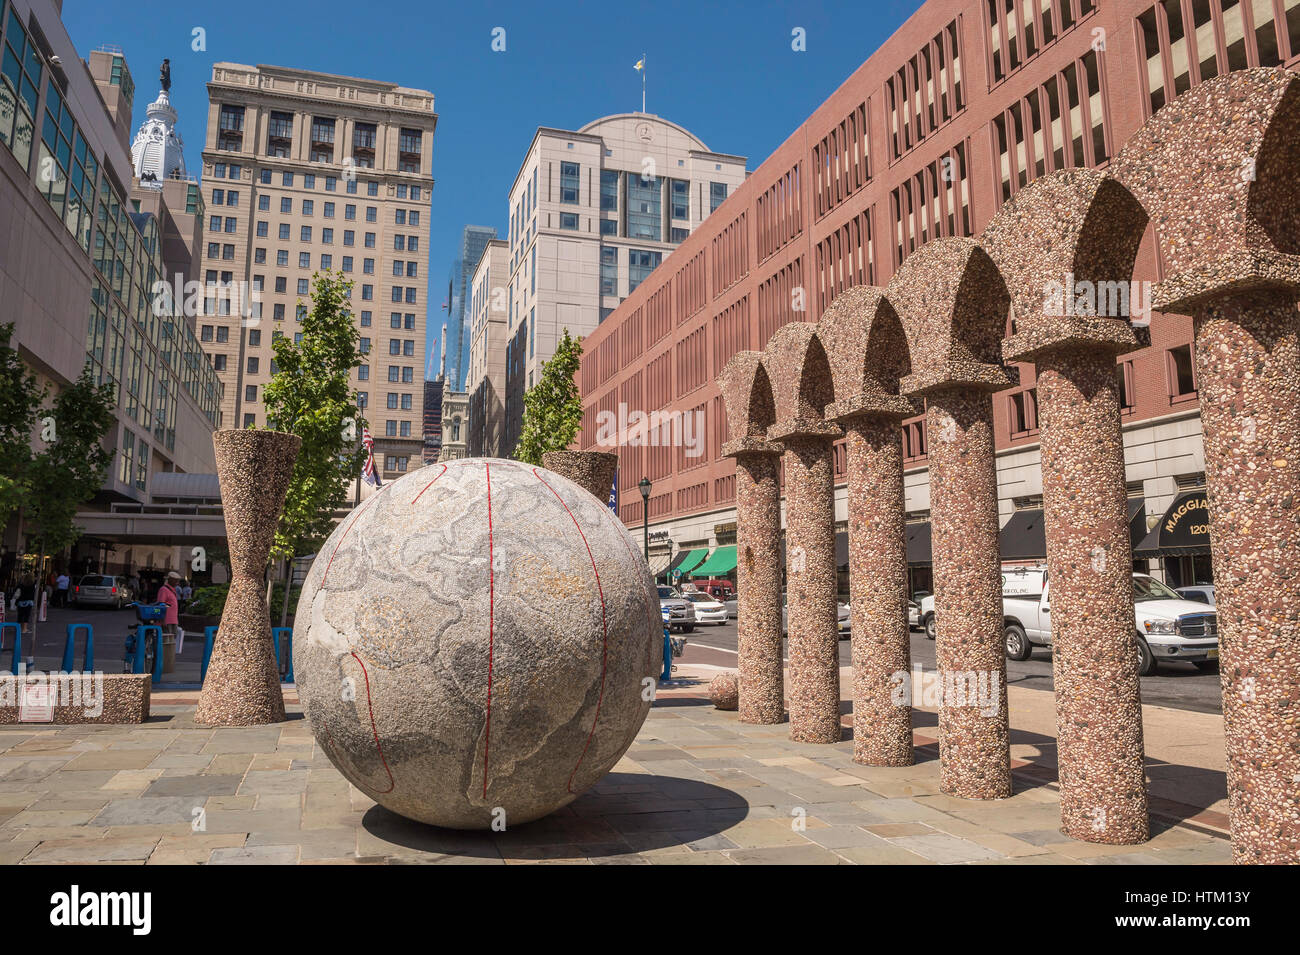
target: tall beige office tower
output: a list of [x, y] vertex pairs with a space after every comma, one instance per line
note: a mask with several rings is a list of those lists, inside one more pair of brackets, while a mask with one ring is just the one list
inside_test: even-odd
[[310, 306], [310, 277], [321, 269], [339, 271], [354, 282], [351, 305], [368, 359], [355, 374], [355, 386], [375, 441], [376, 460], [386, 480], [420, 464], [424, 345], [428, 306], [427, 265], [433, 136], [437, 118], [432, 93], [385, 82], [272, 66], [218, 62], [213, 67], [203, 166], [203, 191], [208, 218], [201, 266], [207, 299], [199, 333], [225, 382], [224, 419], [236, 427], [266, 425], [263, 391], [272, 374], [272, 334], [302, 335], [297, 310]]

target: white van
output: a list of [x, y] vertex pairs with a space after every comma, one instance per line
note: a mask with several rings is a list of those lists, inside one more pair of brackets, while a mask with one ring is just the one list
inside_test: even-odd
[[[1200, 669], [1211, 669], [1217, 665], [1219, 651], [1217, 617], [1213, 607], [1184, 599], [1173, 590], [1148, 575], [1134, 573], [1135, 635], [1139, 657], [1139, 672], [1143, 675], [1154, 673], [1159, 660], [1191, 662]], [[1051, 648], [1050, 587], [1045, 566], [1003, 568], [1004, 638], [1007, 658], [1015, 660], [1027, 659], [1034, 647]], [[934, 598], [930, 595], [921, 603], [921, 614], [928, 638], [934, 639]]]

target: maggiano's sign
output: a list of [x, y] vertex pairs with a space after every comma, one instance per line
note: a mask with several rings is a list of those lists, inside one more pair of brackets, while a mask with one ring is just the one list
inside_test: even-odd
[[1160, 547], [1209, 547], [1209, 515], [1206, 495], [1203, 490], [1180, 495], [1166, 513], [1161, 524]]

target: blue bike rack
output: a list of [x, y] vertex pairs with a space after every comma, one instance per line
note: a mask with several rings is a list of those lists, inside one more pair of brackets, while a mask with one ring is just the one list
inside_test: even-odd
[[161, 683], [163, 660], [163, 634], [161, 626], [154, 624], [138, 624], [137, 631], [133, 672], [139, 674], [144, 673], [145, 647], [146, 634], [152, 632], [155, 636], [155, 662], [152, 677], [152, 683]]
[[213, 650], [217, 628], [216, 626], [207, 626], [204, 631], [205, 635], [205, 641], [201, 664], [200, 683], [204, 682]]
[[[286, 674], [281, 678], [281, 682], [294, 683], [293, 672], [292, 643], [292, 627], [273, 627], [271, 633], [277, 676], [280, 672], [281, 658], [281, 634], [287, 634], [285, 641], [285, 651], [288, 665]], [[205, 628], [205, 639], [200, 674], [200, 683], [204, 682], [215, 643], [217, 632], [217, 626], [209, 626]]]
[[14, 636], [14, 641], [12, 651], [12, 663], [11, 670], [14, 675], [18, 675], [20, 662], [22, 658], [21, 649], [22, 636], [21, 625], [15, 622], [0, 623], [0, 649], [3, 649], [3, 637], [5, 632], [12, 629]]
[[94, 645], [93, 626], [86, 623], [68, 624], [64, 652], [61, 669], [62, 672], [72, 672], [75, 658], [75, 639], [78, 631], [84, 629], [86, 633], [82, 672], [87, 673], [93, 672], [94, 666]]
[[281, 634], [288, 634], [288, 640], [286, 641], [287, 671], [281, 678], [281, 682], [293, 683], [292, 638], [293, 627], [272, 627], [272, 640], [275, 652], [276, 675], [281, 673]]

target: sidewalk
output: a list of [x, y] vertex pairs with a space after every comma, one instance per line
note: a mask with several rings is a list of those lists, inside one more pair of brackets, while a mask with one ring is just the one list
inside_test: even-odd
[[316, 747], [291, 687], [285, 691], [291, 719], [282, 725], [214, 730], [193, 724], [195, 692], [161, 690], [154, 698], [154, 718], [142, 726], [8, 727], [0, 730], [0, 863], [533, 863], [669, 864], [846, 863], [1108, 864], [1228, 863], [1232, 856], [1223, 830], [1221, 727], [1217, 717], [1149, 708], [1146, 719], [1153, 797], [1153, 840], [1142, 846], [1103, 846], [1070, 841], [1059, 831], [1050, 694], [1011, 687], [1015, 795], [996, 802], [964, 801], [939, 794], [935, 716], [916, 712], [917, 764], [906, 768], [867, 768], [851, 762], [852, 740], [815, 747], [789, 742], [787, 725], [748, 727], [703, 698], [713, 668], [682, 665], [673, 686], [664, 688], [636, 741], [612, 774], [569, 806], [540, 821], [496, 834], [440, 830], [404, 820], [375, 805], [347, 783]]

